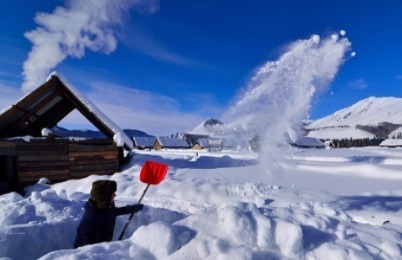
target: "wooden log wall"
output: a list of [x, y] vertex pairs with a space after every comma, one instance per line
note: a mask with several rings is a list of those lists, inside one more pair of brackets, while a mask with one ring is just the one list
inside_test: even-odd
[[119, 149], [112, 140], [106, 139], [71, 141], [67, 139], [32, 139], [28, 143], [20, 140], [13, 142], [0, 142], [0, 164], [6, 164], [6, 160], [10, 158], [14, 159], [16, 166], [14, 170], [1, 171], [0, 181], [6, 182], [11, 180], [10, 174], [13, 180], [25, 186], [34, 183], [38, 182], [40, 178], [44, 177], [48, 178], [51, 182], [57, 182], [86, 177], [90, 175], [109, 175], [119, 171], [120, 163], [120, 153]]
[[0, 142], [0, 156], [15, 156], [16, 154], [16, 144], [13, 142], [8, 142], [2, 141], [4, 142]]
[[16, 165], [15, 161], [16, 151], [16, 144], [13, 142], [0, 142], [0, 194], [7, 193], [14, 190], [18, 190], [18, 176], [16, 176]]
[[106, 141], [100, 142], [87, 142], [69, 143], [69, 161], [71, 176], [71, 178], [82, 178], [90, 175], [94, 175], [113, 174], [119, 170], [119, 150], [113, 142], [104, 140]]
[[63, 181], [69, 179], [70, 175], [68, 156], [68, 140], [59, 140], [55, 141], [41, 140], [32, 140], [29, 142], [16, 143], [17, 153], [17, 164], [19, 179], [19, 183], [35, 183], [42, 177], [46, 177], [52, 182]]

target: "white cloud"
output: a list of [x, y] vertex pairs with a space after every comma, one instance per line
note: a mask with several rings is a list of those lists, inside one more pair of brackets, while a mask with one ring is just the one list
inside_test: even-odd
[[127, 15], [131, 8], [136, 7], [153, 12], [157, 9], [157, 1], [135, 0], [109, 1], [110, 0], [89, 0], [81, 1], [71, 0], [66, 2], [66, 7], [57, 7], [51, 14], [45, 13], [38, 13], [35, 17], [35, 21], [39, 26], [34, 30], [24, 34], [33, 44], [32, 50], [28, 53], [28, 58], [23, 65], [23, 69], [24, 81], [22, 87], [23, 91], [29, 91], [41, 84], [52, 70], [68, 56], [75, 58], [82, 58], [85, 54], [85, 49], [89, 49], [93, 51], [100, 51], [107, 54], [112, 52], [116, 49], [117, 41], [112, 27], [122, 24], [124, 16]]
[[123, 43], [128, 46], [132, 49], [137, 51], [145, 55], [158, 60], [174, 64], [186, 66], [194, 66], [199, 64], [196, 62], [181, 56], [169, 50], [164, 46], [153, 39], [149, 36], [144, 33], [137, 28], [131, 27], [129, 33], [126, 33], [122, 39]]
[[[212, 106], [207, 99], [202, 99], [197, 100], [199, 108], [197, 111], [181, 111], [181, 103], [176, 99], [166, 96], [132, 88], [125, 86], [101, 82], [93, 82], [90, 89], [83, 94], [90, 100], [107, 116], [121, 128], [137, 129], [155, 135], [167, 135], [186, 130], [190, 130], [212, 115], [208, 112], [214, 111], [217, 112], [220, 108]], [[71, 114], [62, 121], [63, 124], [70, 125], [83, 125], [87, 120], [76, 114]]]
[[368, 87], [368, 83], [363, 79], [358, 79], [353, 81], [352, 81], [348, 83], [349, 88], [354, 89], [366, 89]]

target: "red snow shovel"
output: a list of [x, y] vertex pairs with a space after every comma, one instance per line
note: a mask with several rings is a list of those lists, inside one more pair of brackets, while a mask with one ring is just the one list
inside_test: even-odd
[[[140, 204], [142, 200], [150, 185], [157, 185], [161, 182], [162, 182], [165, 177], [168, 170], [168, 166], [165, 164], [160, 163], [151, 161], [146, 161], [143, 166], [140, 173], [140, 181], [144, 183], [148, 183], [140, 198], [138, 202], [138, 204]], [[122, 239], [125, 233], [125, 231], [129, 224], [135, 213], [133, 212], [130, 216], [125, 225], [118, 239], [118, 241]]]

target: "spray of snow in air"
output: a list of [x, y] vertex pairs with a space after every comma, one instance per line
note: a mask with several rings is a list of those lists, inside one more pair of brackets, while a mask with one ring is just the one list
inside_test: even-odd
[[39, 26], [35, 29], [24, 34], [24, 35], [33, 45], [27, 59], [23, 65], [23, 71], [24, 81], [22, 85], [22, 91], [27, 92], [37, 87], [44, 82], [47, 76], [56, 66], [69, 56], [75, 58], [82, 58], [85, 54], [85, 49], [89, 49], [96, 52], [99, 51], [109, 54], [115, 50], [117, 45], [117, 40], [114, 31], [114, 26], [123, 24], [124, 16], [128, 14], [131, 8], [140, 8], [145, 11], [152, 12], [156, 11], [157, 7], [156, 1], [138, 0], [123, 0], [119, 1], [99, 0], [87, 0], [83, 1], [75, 0], [70, 0], [66, 2], [66, 7], [57, 7], [51, 14], [45, 13], [38, 13], [35, 17], [35, 21]]
[[262, 144], [260, 161], [268, 166], [279, 162], [284, 156], [283, 147], [298, 136], [298, 129], [302, 120], [308, 117], [311, 101], [314, 94], [325, 91], [345, 59], [345, 55], [351, 48], [351, 43], [344, 36], [346, 32], [342, 31], [338, 34], [334, 34], [324, 39], [317, 35], [313, 35], [310, 39], [299, 40], [289, 45], [286, 50], [277, 61], [269, 61], [257, 69], [244, 91], [225, 115], [225, 122], [230, 122], [229, 126], [245, 140], [258, 136]]

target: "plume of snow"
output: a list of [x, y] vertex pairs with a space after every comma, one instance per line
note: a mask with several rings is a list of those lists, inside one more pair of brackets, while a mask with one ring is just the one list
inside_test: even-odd
[[345, 59], [345, 53], [350, 50], [351, 44], [347, 38], [342, 37], [345, 33], [335, 34], [323, 39], [319, 35], [314, 35], [308, 39], [297, 41], [289, 45], [286, 52], [276, 61], [269, 61], [256, 70], [244, 92], [240, 95], [236, 102], [225, 115], [225, 120], [235, 129], [242, 129], [242, 135], [249, 140], [254, 136], [258, 136], [263, 140], [262, 153], [263, 161], [268, 159], [270, 164], [284, 155], [278, 151], [277, 147], [283, 147], [287, 140], [285, 138], [289, 129], [295, 129], [300, 122], [308, 116], [311, 100], [315, 93], [324, 92], [332, 80]]
[[24, 34], [24, 35], [33, 45], [23, 65], [23, 71], [24, 81], [22, 85], [22, 90], [26, 93], [44, 82], [48, 74], [60, 63], [69, 56], [75, 58], [80, 58], [84, 57], [86, 48], [98, 53], [98, 51], [110, 54], [116, 49], [117, 41], [114, 31], [115, 26], [122, 25], [125, 16], [129, 14], [130, 9], [134, 8], [140, 8], [149, 12], [153, 12], [157, 10], [158, 6], [156, 0], [87, 0], [83, 1], [77, 0], [67, 0], [64, 7], [59, 6], [51, 13], [37, 13], [35, 17], [35, 21], [39, 26], [35, 29]]

